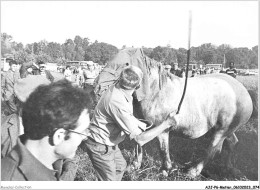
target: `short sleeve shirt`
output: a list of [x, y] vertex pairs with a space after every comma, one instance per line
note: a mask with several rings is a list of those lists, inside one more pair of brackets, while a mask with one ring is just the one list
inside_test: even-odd
[[71, 70], [66, 69], [64, 72], [64, 75], [67, 80], [71, 81], [72, 80], [71, 76], [72, 78], [72, 74]]
[[98, 75], [98, 73], [96, 69], [91, 71], [90, 70], [86, 70], [85, 73], [85, 83], [87, 83], [93, 85], [95, 79]]
[[227, 74], [233, 76], [231, 77], [236, 77], [237, 72], [235, 68], [228, 68], [226, 71]]
[[126, 135], [130, 135], [130, 138], [134, 138], [135, 136], [140, 134], [145, 129], [146, 125], [133, 116], [133, 112], [132, 97], [125, 93], [123, 90], [112, 85], [102, 96], [97, 105], [94, 112], [93, 117], [91, 121], [90, 128], [90, 136], [97, 142], [110, 146], [114, 146], [118, 144], [123, 141]]

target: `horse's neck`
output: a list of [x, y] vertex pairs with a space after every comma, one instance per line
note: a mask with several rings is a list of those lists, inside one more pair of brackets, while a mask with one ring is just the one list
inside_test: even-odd
[[143, 115], [147, 115], [150, 111], [149, 108], [154, 104], [160, 104], [164, 102], [169, 100], [166, 99], [170, 98], [175, 100], [171, 101], [173, 100], [169, 101], [174, 104], [173, 106], [172, 104], [173, 109], [175, 107], [177, 108], [182, 95], [184, 83], [184, 79], [171, 75], [164, 75], [158, 78], [154, 77], [153, 79], [151, 78], [148, 79], [149, 83], [149, 92], [146, 94], [145, 99], [140, 102], [140, 108], [138, 108], [142, 110]]
[[154, 99], [156, 95], [157, 96], [163, 94], [169, 90], [173, 92], [179, 93], [179, 90], [181, 86], [184, 86], [184, 82], [185, 82], [184, 78], [180, 78], [170, 73], [170, 74], [164, 72], [160, 74], [159, 74], [155, 77], [148, 77], [149, 85], [150, 89], [148, 94], [147, 92], [146, 99]]

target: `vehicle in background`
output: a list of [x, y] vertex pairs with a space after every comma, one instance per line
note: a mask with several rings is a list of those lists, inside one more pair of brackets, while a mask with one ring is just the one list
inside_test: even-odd
[[208, 69], [206, 68], [210, 69], [210, 73], [219, 73], [222, 69], [223, 65], [221, 64], [207, 64], [205, 65], [206, 69]]
[[258, 69], [237, 69], [238, 75], [244, 76], [257, 75], [258, 75]]
[[80, 66], [84, 68], [87, 68], [87, 65], [90, 63], [94, 63], [96, 65], [100, 65], [96, 63], [95, 63], [92, 61], [68, 61], [64, 64], [58, 64], [57, 71], [61, 73], [63, 73], [65, 71], [66, 67], [66, 66], [70, 66], [73, 73], [75, 73]]
[[206, 66], [205, 64], [206, 68], [214, 68], [216, 70], [221, 70], [223, 66], [221, 65], [223, 64], [206, 64]]
[[[189, 65], [189, 70], [188, 68], [189, 71], [193, 70], [197, 70], [199, 68], [198, 65], [199, 64], [195, 64], [191, 63]], [[186, 70], [186, 63], [184, 67]]]
[[46, 63], [46, 68], [47, 70], [57, 72], [58, 68], [58, 64], [56, 63]]

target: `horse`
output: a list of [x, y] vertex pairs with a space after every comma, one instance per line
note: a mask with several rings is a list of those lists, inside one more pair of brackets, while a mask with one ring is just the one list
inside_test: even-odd
[[[176, 113], [184, 88], [185, 79], [177, 77], [164, 71], [162, 63], [156, 61], [144, 55], [142, 49], [138, 48], [131, 48], [127, 49], [123, 49], [110, 60], [107, 65], [96, 79], [94, 83], [94, 90], [97, 100], [107, 88], [117, 80], [119, 75], [123, 68], [129, 65], [134, 65], [140, 68], [143, 73], [142, 81], [139, 89], [134, 92], [134, 112], [136, 117], [152, 121], [156, 127], [167, 119], [175, 120], [174, 125], [170, 126], [170, 130], [166, 130], [157, 136], [160, 145], [162, 161], [162, 169], [168, 173], [178, 167], [175, 163], [171, 161], [169, 153], [169, 131], [173, 131], [184, 137], [194, 139], [201, 137], [205, 134], [209, 134], [210, 143], [206, 149], [206, 153], [199, 159], [190, 165], [186, 171], [189, 176], [194, 177], [198, 176], [206, 164], [211, 160], [217, 152], [221, 152], [224, 140], [227, 143], [229, 152], [225, 162], [226, 168], [233, 168], [231, 158], [234, 148], [238, 141], [235, 132], [238, 128], [246, 124], [250, 118], [253, 111], [253, 104], [250, 96], [246, 88], [237, 80], [225, 74], [215, 74], [205, 75], [189, 78], [184, 98], [179, 113]], [[170, 118], [166, 117], [172, 112], [177, 114], [171, 114]]]

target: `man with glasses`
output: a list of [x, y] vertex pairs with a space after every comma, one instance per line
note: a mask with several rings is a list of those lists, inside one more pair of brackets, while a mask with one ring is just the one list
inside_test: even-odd
[[28, 95], [22, 109], [22, 121], [24, 129], [24, 134], [18, 138], [17, 144], [7, 156], [1, 160], [1, 181], [47, 181], [66, 180], [66, 176], [72, 168], [68, 166], [69, 162], [61, 163], [57, 161], [61, 160], [72, 159], [75, 155], [77, 148], [83, 139], [86, 139], [90, 120], [89, 116], [90, 110], [92, 107], [92, 101], [87, 93], [81, 89], [73, 86], [66, 79], [46, 85], [39, 85], [32, 93]]
[[154, 138], [165, 130], [167, 126], [157, 126], [145, 131], [147, 127], [146, 123], [142, 122], [133, 116], [133, 107], [132, 103], [133, 99], [132, 96], [135, 90], [140, 87], [143, 74], [139, 68], [134, 66], [128, 66], [122, 71], [116, 84], [111, 86], [101, 97], [94, 111], [93, 117], [89, 129], [89, 138], [81, 144], [81, 148], [87, 152], [92, 162], [94, 168], [95, 168], [98, 180], [105, 181], [120, 181], [122, 178], [127, 165], [127, 164], [118, 146], [118, 144], [125, 139], [126, 135], [130, 135], [130, 139], [134, 139], [141, 146]]

